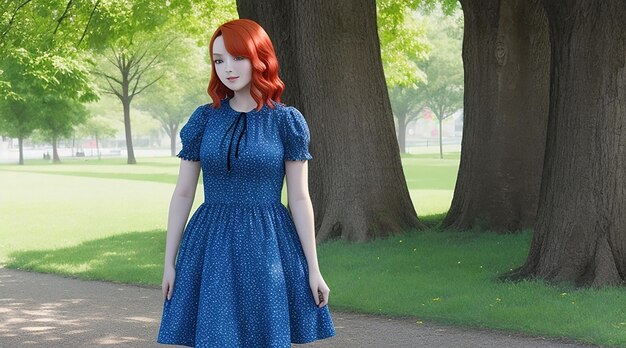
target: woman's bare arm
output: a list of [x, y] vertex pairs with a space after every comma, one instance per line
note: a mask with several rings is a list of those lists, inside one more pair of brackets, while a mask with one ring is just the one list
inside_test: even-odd
[[164, 271], [162, 285], [163, 296], [169, 301], [173, 295], [175, 278], [175, 262], [181, 239], [194, 199], [200, 171], [200, 162], [184, 160], [181, 160], [178, 179], [170, 202], [168, 218], [164, 267]]
[[330, 290], [323, 278], [320, 271], [317, 258], [314, 222], [314, 213], [308, 189], [308, 161], [286, 161], [286, 169], [288, 196], [289, 205], [291, 212], [308, 265], [309, 283], [312, 295], [316, 305], [320, 308], [328, 304]]

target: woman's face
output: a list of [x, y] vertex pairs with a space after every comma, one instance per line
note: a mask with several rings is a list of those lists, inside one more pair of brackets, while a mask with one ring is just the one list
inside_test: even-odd
[[221, 35], [216, 37], [213, 44], [213, 56], [212, 58], [216, 73], [223, 84], [233, 91], [239, 91], [249, 89], [252, 76], [252, 66], [250, 61], [248, 58], [240, 56], [233, 57], [225, 48], [223, 37]]

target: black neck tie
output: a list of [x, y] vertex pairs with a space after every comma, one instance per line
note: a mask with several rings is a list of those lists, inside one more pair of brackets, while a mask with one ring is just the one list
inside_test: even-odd
[[241, 140], [243, 136], [247, 129], [247, 115], [245, 112], [241, 112], [235, 121], [231, 125], [226, 132], [225, 136], [229, 133], [232, 128], [231, 138], [229, 143], [227, 159], [227, 172], [230, 172], [231, 168], [231, 152], [232, 144], [236, 130], [237, 130], [239, 122], [243, 117], [243, 128], [240, 133], [237, 142], [235, 154], [235, 158], [238, 158], [239, 149]]

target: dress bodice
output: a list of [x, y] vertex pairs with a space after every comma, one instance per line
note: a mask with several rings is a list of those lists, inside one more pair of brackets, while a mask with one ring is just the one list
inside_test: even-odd
[[204, 189], [205, 203], [222, 203], [264, 205], [280, 202], [281, 193], [285, 172], [285, 160], [311, 160], [312, 156], [308, 149], [310, 135], [307, 123], [303, 116], [296, 108], [272, 101], [274, 108], [264, 104], [260, 111], [255, 109], [246, 113], [232, 109], [228, 99], [223, 99], [219, 108], [214, 108], [212, 104], [202, 105], [196, 109], [180, 132], [183, 147], [177, 156], [185, 160], [200, 161], [202, 170]]

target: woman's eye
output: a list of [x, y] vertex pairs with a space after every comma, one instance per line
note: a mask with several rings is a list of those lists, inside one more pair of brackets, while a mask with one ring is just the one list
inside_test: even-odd
[[238, 56], [234, 58], [237, 60], [242, 60], [246, 58], [242, 56]]
[[213, 61], [215, 62], [213, 63], [217, 64], [223, 61], [218, 59]]

